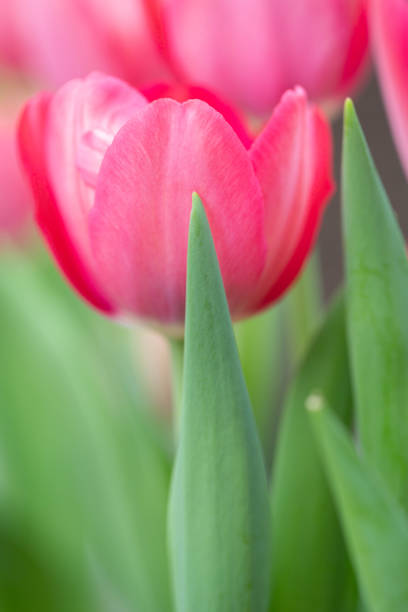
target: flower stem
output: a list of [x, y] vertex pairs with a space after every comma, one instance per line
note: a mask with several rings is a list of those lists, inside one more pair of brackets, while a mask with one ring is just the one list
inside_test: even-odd
[[182, 394], [183, 369], [184, 353], [184, 339], [171, 339], [170, 342], [172, 369], [172, 393], [173, 415], [173, 425], [175, 437], [177, 440], [179, 429], [181, 408]]
[[301, 358], [307, 346], [319, 323], [322, 312], [322, 299], [321, 278], [319, 256], [316, 250], [312, 255], [302, 274], [294, 287], [286, 299], [286, 316], [288, 327], [290, 361], [292, 366], [296, 366]]

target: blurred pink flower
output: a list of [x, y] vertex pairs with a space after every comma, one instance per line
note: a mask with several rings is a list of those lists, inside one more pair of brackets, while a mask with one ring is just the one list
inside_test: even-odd
[[192, 193], [197, 192], [203, 200], [213, 235], [232, 315], [235, 319], [249, 315], [278, 299], [295, 279], [313, 244], [324, 207], [333, 189], [331, 170], [331, 136], [327, 123], [316, 108], [309, 106], [304, 91], [298, 88], [285, 94], [263, 130], [248, 150], [224, 117], [205, 102], [195, 99], [182, 103], [166, 98], [149, 103], [143, 95], [120, 80], [100, 74], [92, 74], [87, 79], [70, 81], [53, 95], [44, 92], [27, 103], [21, 119], [19, 136], [22, 158], [35, 195], [37, 221], [63, 271], [82, 296], [106, 314], [125, 316], [132, 315], [179, 333], [184, 322], [187, 242]]
[[400, 154], [402, 163], [408, 176], [408, 4], [406, 0], [371, 0], [371, 19], [373, 46], [382, 91], [392, 128], [395, 141]]
[[268, 114], [286, 89], [299, 85], [305, 88], [309, 97], [315, 101], [329, 105], [338, 104], [356, 85], [363, 73], [368, 53], [368, 34], [366, 0], [162, 0], [162, 30], [165, 34], [173, 63], [188, 81], [196, 82], [210, 88], [247, 111], [260, 115]]
[[167, 73], [152, 35], [144, 0], [0, 0], [0, 61], [24, 72], [33, 78], [50, 85], [59, 85], [69, 79], [86, 75], [92, 70], [103, 70], [137, 84], [149, 82], [163, 77]]

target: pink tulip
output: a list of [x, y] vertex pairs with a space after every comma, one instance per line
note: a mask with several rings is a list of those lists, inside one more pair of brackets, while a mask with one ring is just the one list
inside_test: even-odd
[[162, 21], [174, 62], [187, 79], [207, 86], [227, 99], [256, 114], [268, 114], [286, 89], [299, 85], [303, 86], [313, 100], [327, 104], [338, 104], [360, 79], [365, 67], [368, 49], [368, 36], [366, 0], [162, 0]]
[[399, 150], [402, 162], [408, 176], [408, 3], [404, 0], [372, 0], [371, 9], [371, 20], [373, 44], [383, 95], [390, 119], [395, 141]]
[[59, 85], [71, 78], [87, 75], [90, 70], [104, 70], [138, 85], [167, 75], [149, 26], [150, 22], [144, 0], [0, 0], [0, 60], [48, 84]]
[[106, 314], [139, 317], [177, 334], [184, 324], [187, 239], [192, 193], [197, 192], [204, 203], [213, 235], [232, 316], [236, 319], [249, 315], [278, 299], [295, 279], [313, 245], [323, 210], [332, 190], [330, 129], [318, 110], [308, 105], [305, 93], [298, 88], [285, 94], [264, 129], [248, 149], [224, 117], [204, 101], [195, 99], [182, 103], [166, 98], [150, 102], [139, 92], [117, 79], [93, 73], [89, 78], [69, 82], [53, 95], [43, 93], [28, 102], [21, 119], [19, 136], [22, 158], [35, 195], [37, 221], [63, 271], [82, 296]]

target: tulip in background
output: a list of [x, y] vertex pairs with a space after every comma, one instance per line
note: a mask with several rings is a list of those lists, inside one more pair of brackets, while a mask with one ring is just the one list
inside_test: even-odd
[[69, 79], [85, 75], [92, 70], [104, 70], [128, 80], [137, 85], [146, 84], [168, 75], [168, 71], [160, 57], [153, 38], [143, 0], [73, 0], [17, 0], [8, 2], [1, 0], [0, 5], [0, 61], [18, 70], [44, 85], [59, 85]]
[[182, 104], [170, 99], [162, 99], [148, 103], [140, 93], [119, 80], [94, 73], [84, 80], [70, 81], [54, 94], [40, 94], [27, 104], [22, 116], [19, 133], [22, 158], [35, 195], [37, 221], [63, 271], [79, 292], [96, 307], [109, 314], [122, 317], [135, 316], [180, 334], [184, 324], [187, 239], [192, 192], [196, 191], [202, 199], [210, 222], [232, 316], [237, 319], [258, 311], [277, 300], [294, 281], [313, 245], [324, 207], [333, 189], [331, 174], [331, 140], [328, 125], [317, 109], [309, 105], [304, 91], [298, 88], [285, 94], [264, 129], [247, 149], [224, 117], [202, 100], [190, 100]]
[[338, 106], [347, 94], [351, 92], [361, 79], [367, 62], [368, 46], [367, 0], [241, 0], [234, 2], [230, 0], [169, 0], [162, 3], [162, 21], [174, 62], [186, 79], [204, 85], [253, 114], [264, 116], [271, 112], [285, 90], [301, 84], [311, 100], [330, 106]]
[[371, 17], [373, 45], [382, 91], [394, 137], [405, 171], [408, 177], [408, 3], [404, 0], [371, 0]]

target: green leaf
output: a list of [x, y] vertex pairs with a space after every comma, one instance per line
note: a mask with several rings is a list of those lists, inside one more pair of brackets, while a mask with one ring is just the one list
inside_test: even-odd
[[[128, 375], [124, 374], [124, 354], [118, 359], [119, 350], [112, 355], [106, 351], [114, 342], [100, 343], [92, 330], [99, 326], [101, 334], [112, 340], [116, 333], [116, 327], [84, 309], [79, 318], [66, 288], [56, 291], [53, 277], [22, 256], [3, 255], [0, 268], [0, 449], [1, 464], [0, 491], [0, 549], [5, 542], [15, 565], [24, 576], [33, 565], [47, 587], [38, 592], [39, 601], [31, 599], [24, 609], [59, 610], [104, 610], [107, 601], [113, 601], [112, 609], [129, 608], [161, 612], [170, 609], [170, 600], [165, 535], [165, 522], [170, 466], [167, 454], [148, 416], [140, 412], [138, 392], [128, 384]], [[17, 610], [21, 593], [12, 585], [14, 572], [0, 572], [0, 598], [12, 597]], [[43, 593], [53, 594], [52, 604], [44, 600]], [[85, 595], [91, 593], [94, 604]]]
[[408, 523], [407, 516], [382, 480], [364, 458], [358, 456], [346, 431], [335, 415], [325, 408], [325, 401], [322, 396], [315, 395], [309, 398], [307, 405], [321, 453], [342, 519], [345, 533], [368, 611], [373, 612], [406, 612], [408, 608]]
[[189, 235], [185, 351], [180, 438], [172, 484], [169, 520], [169, 534], [177, 612], [207, 612], [244, 611], [263, 612], [267, 607], [269, 570], [268, 507], [267, 483], [259, 441], [240, 365], [218, 264], [206, 216], [198, 196], [194, 196]]
[[306, 399], [315, 388], [323, 389], [332, 402], [336, 411], [345, 422], [350, 423], [351, 393], [348, 366], [343, 299], [338, 299], [334, 303], [319, 333], [306, 355], [289, 392], [279, 433], [272, 483], [272, 536], [274, 555], [272, 578], [272, 598], [270, 610], [282, 612], [302, 612], [309, 610], [316, 612], [355, 610], [355, 590], [353, 586], [352, 574], [343, 540], [340, 526], [312, 432], [304, 407]]
[[404, 241], [393, 212], [375, 168], [351, 101], [347, 101], [345, 108], [344, 125], [343, 170], [344, 236], [345, 241], [348, 300], [348, 326], [351, 360], [359, 431], [363, 448], [371, 464], [375, 466], [404, 505], [408, 506], [408, 264]]

